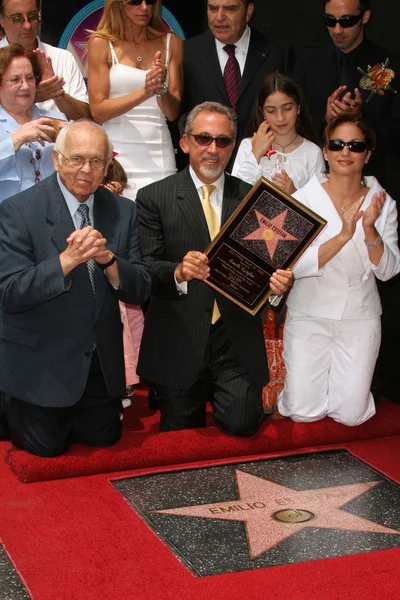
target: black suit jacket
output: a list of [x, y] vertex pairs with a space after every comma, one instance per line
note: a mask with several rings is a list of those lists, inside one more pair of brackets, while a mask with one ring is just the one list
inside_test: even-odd
[[86, 264], [79, 265], [64, 279], [58, 255], [67, 247], [66, 239], [75, 228], [55, 174], [37, 185], [3, 202], [0, 209], [0, 389], [13, 397], [42, 406], [64, 407], [74, 405], [81, 397], [86, 385], [94, 344], [97, 350], [107, 388], [111, 397], [118, 397], [124, 389], [125, 379], [122, 340], [122, 329], [118, 300], [136, 304], [144, 302], [150, 293], [151, 279], [149, 271], [141, 260], [136, 207], [132, 201], [117, 196], [104, 188], [99, 188], [94, 195], [94, 225], [107, 239], [107, 245], [117, 256], [120, 284], [118, 291], [113, 288], [100, 268], [96, 267], [94, 299]]
[[[139, 215], [141, 247], [144, 261], [151, 268], [153, 283], [152, 294], [146, 316], [138, 367], [139, 374], [154, 383], [179, 389], [189, 389], [195, 382], [198, 376], [210, 330], [213, 304], [216, 297], [227, 333], [238, 356], [251, 377], [262, 386], [268, 382], [268, 373], [265, 348], [260, 316], [253, 317], [219, 294], [203, 282], [195, 280], [188, 283], [188, 293], [180, 295], [177, 290], [174, 278], [174, 270], [188, 251], [193, 250], [203, 252], [211, 241], [199, 196], [187, 167], [184, 171], [143, 188], [139, 191], [136, 199]], [[251, 187], [237, 178], [226, 175], [222, 213], [222, 223], [226, 222]]]
[[[209, 30], [185, 41], [184, 66], [184, 91], [182, 103], [182, 112], [190, 111], [194, 106], [205, 101], [216, 101], [228, 106], [230, 105], [221, 70], [216, 49], [215, 39]], [[238, 121], [238, 141], [243, 138], [260, 85], [265, 75], [275, 70], [290, 71], [292, 66], [293, 58], [291, 47], [287, 42], [279, 40], [268, 40], [258, 31], [251, 29], [251, 34], [247, 57], [240, 87], [236, 110]]]
[[[371, 174], [377, 177], [380, 183], [386, 187], [393, 197], [398, 198], [400, 190], [398, 173], [400, 166], [400, 145], [398, 141], [400, 137], [400, 57], [374, 44], [368, 40], [364, 40], [360, 46], [352, 52], [356, 52], [355, 65], [350, 77], [355, 87], [359, 87], [365, 100], [369, 93], [361, 89], [359, 84], [362, 76], [356, 69], [357, 65], [365, 71], [371, 66], [385, 62], [386, 58], [390, 58], [389, 68], [395, 70], [396, 76], [391, 85], [399, 91], [396, 95], [387, 90], [383, 96], [376, 94], [368, 103], [364, 103], [362, 118], [375, 130], [377, 137], [377, 148], [365, 170], [365, 174]], [[306, 96], [309, 110], [315, 129], [322, 135], [323, 129], [326, 124], [325, 117], [327, 99], [340, 85], [337, 66], [336, 49], [330, 41], [326, 46], [309, 50], [302, 55], [296, 62], [294, 70], [294, 76], [299, 82]]]

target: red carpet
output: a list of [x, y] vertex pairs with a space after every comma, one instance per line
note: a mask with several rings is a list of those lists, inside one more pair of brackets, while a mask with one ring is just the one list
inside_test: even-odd
[[[1, 442], [0, 447], [0, 537], [35, 600], [245, 600], [379, 600], [398, 600], [400, 585], [400, 554], [397, 549], [203, 578], [196, 578], [182, 565], [131, 509], [120, 494], [111, 486], [106, 475], [37, 483], [27, 486], [20, 483], [4, 464], [6, 444]], [[372, 440], [341, 444], [357, 456], [400, 483], [400, 435]], [[183, 449], [180, 460], [184, 461], [185, 453]]]
[[249, 438], [238, 438], [224, 435], [214, 426], [201, 429], [176, 432], [160, 433], [158, 427], [159, 414], [148, 410], [145, 406], [145, 390], [139, 390], [134, 399], [135, 405], [125, 412], [125, 430], [121, 441], [110, 449], [92, 449], [80, 446], [73, 446], [67, 454], [53, 459], [47, 459], [31, 456], [26, 452], [11, 448], [6, 459], [11, 469], [22, 482], [33, 482], [119, 471], [129, 469], [143, 469], [233, 458], [255, 456], [273, 452], [279, 452], [313, 446], [322, 446], [400, 434], [400, 406], [384, 399], [378, 403], [376, 416], [358, 427], [347, 427], [339, 424], [328, 418], [318, 422], [305, 424], [293, 422], [289, 420], [275, 420], [267, 419], [257, 434]]

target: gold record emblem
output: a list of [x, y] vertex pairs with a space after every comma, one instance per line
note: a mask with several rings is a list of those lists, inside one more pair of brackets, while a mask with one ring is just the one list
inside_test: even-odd
[[274, 513], [271, 515], [273, 519], [280, 522], [285, 523], [292, 524], [290, 523], [296, 524], [306, 522], [312, 520], [315, 516], [315, 514], [307, 510], [301, 509], [284, 509]]
[[270, 229], [265, 229], [262, 235], [264, 240], [266, 241], [270, 241], [274, 239], [275, 235], [273, 231]]

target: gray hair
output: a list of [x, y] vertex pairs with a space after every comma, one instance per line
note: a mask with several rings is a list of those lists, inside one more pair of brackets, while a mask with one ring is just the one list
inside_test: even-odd
[[112, 158], [113, 152], [113, 148], [112, 144], [107, 135], [103, 127], [92, 121], [88, 119], [81, 119], [69, 123], [62, 128], [58, 134], [56, 140], [53, 150], [59, 154], [63, 154], [65, 149], [66, 140], [67, 136], [71, 129], [78, 128], [84, 128], [88, 129], [93, 128], [100, 132], [103, 136], [108, 146], [108, 154], [107, 159]]
[[190, 112], [187, 117], [185, 125], [184, 133], [187, 135], [192, 133], [193, 123], [196, 117], [202, 112], [215, 113], [221, 114], [226, 116], [231, 124], [232, 130], [232, 137], [236, 140], [237, 130], [237, 118], [235, 113], [232, 109], [217, 102], [211, 101], [206, 101], [194, 107]]

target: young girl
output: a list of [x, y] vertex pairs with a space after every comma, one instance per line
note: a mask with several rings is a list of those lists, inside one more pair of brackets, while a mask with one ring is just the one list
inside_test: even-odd
[[313, 141], [314, 136], [302, 92], [297, 83], [290, 75], [278, 72], [266, 75], [254, 106], [248, 129], [249, 136], [241, 142], [231, 174], [253, 184], [263, 175], [289, 194], [293, 194], [298, 188], [303, 187], [314, 174], [326, 170], [321, 150]]
[[[133, 386], [139, 383], [139, 378], [136, 373], [136, 369], [141, 338], [143, 330], [143, 315], [140, 306], [128, 305], [122, 302], [119, 302], [122, 323], [123, 323], [123, 337], [125, 368], [126, 388], [122, 401], [125, 408], [131, 404], [130, 399], [133, 395]], [[106, 187], [111, 191], [117, 194], [122, 195], [128, 184], [127, 176], [121, 164], [114, 158], [110, 164], [102, 185]]]
[[[266, 75], [255, 103], [248, 131], [250, 136], [241, 142], [233, 168], [232, 174], [253, 185], [263, 175], [288, 194], [292, 194], [299, 188], [304, 186], [313, 175], [325, 171], [325, 166], [321, 150], [313, 141], [314, 135], [301, 89], [291, 76], [283, 73], [276, 72]], [[279, 394], [283, 388], [285, 373], [285, 367], [282, 356], [283, 346], [283, 331], [286, 312], [286, 306], [283, 302], [278, 310], [267, 308], [264, 325], [264, 335], [270, 373], [270, 382], [263, 390], [263, 403], [266, 414], [273, 412]]]

